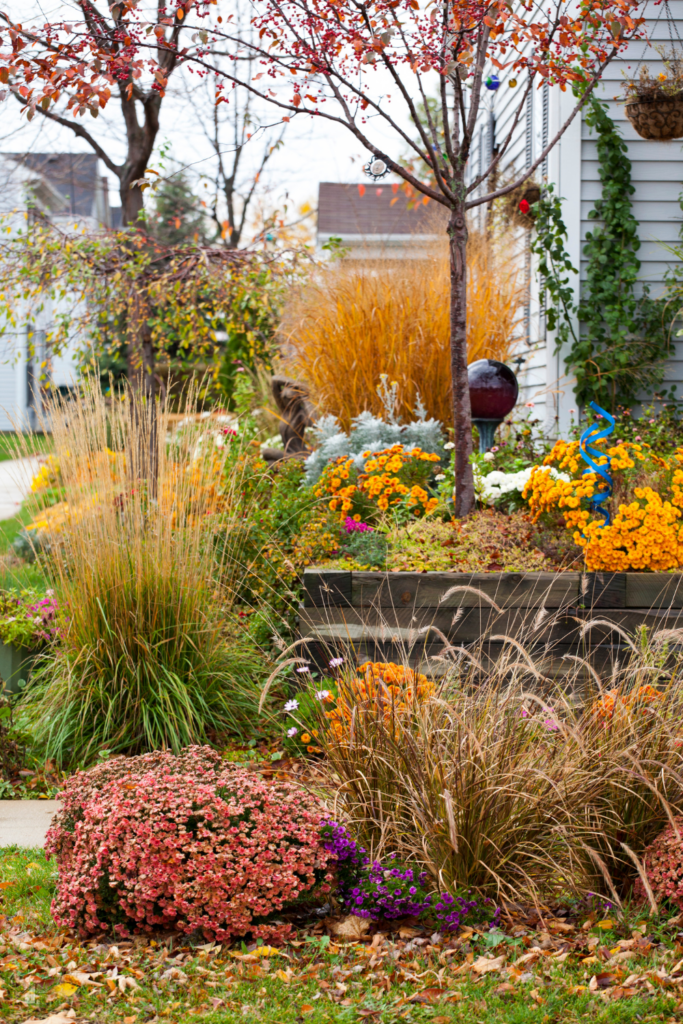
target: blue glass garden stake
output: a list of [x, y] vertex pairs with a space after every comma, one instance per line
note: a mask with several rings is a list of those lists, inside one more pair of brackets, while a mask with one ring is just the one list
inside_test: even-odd
[[583, 432], [580, 439], [580, 449], [583, 457], [588, 466], [583, 475], [594, 473], [598, 474], [607, 485], [607, 489], [595, 495], [591, 503], [591, 508], [595, 511], [602, 513], [605, 517], [600, 526], [602, 528], [610, 523], [610, 517], [607, 509], [598, 507], [611, 498], [612, 490], [611, 461], [608, 455], [607, 465], [599, 465], [594, 459], [605, 456], [605, 452], [595, 447], [595, 443], [610, 436], [614, 430], [616, 421], [613, 416], [599, 406], [595, 402], [591, 402], [590, 407], [601, 416], [608, 421], [608, 426], [601, 428], [600, 424], [594, 423]]

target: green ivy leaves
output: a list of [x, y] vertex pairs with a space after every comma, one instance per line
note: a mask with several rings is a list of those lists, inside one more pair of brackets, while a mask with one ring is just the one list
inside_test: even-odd
[[[635, 191], [631, 178], [631, 165], [627, 152], [628, 147], [607, 112], [606, 105], [592, 97], [585, 116], [586, 123], [597, 132], [597, 145], [602, 195], [588, 215], [596, 227], [587, 234], [583, 252], [588, 260], [578, 308], [574, 304], [570, 273], [577, 273], [563, 247], [567, 234], [561, 213], [561, 201], [549, 186], [535, 208], [537, 232], [531, 250], [537, 255], [539, 279], [548, 297], [547, 326], [556, 332], [557, 348], [573, 340], [564, 362], [575, 381], [576, 401], [583, 406], [594, 401], [613, 412], [651, 394], [662, 381], [669, 348], [669, 325], [666, 319], [666, 301], [650, 299], [648, 285], [643, 285], [640, 297], [635, 293], [640, 269], [638, 223], [633, 214], [631, 197]], [[580, 327], [578, 337], [572, 324], [572, 315], [577, 314]]]

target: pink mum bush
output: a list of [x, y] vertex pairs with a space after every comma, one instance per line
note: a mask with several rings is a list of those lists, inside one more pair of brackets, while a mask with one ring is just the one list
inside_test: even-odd
[[[657, 903], [661, 904], [665, 899], [671, 901], [683, 912], [683, 818], [678, 817], [660, 833], [646, 849], [643, 855], [643, 861], [647, 878]], [[639, 879], [636, 885], [636, 895], [643, 900], [646, 896], [644, 887]]]
[[78, 930], [82, 936], [111, 929], [122, 937], [160, 927], [190, 933], [199, 930], [207, 937], [219, 941], [247, 934], [273, 942], [285, 938], [290, 926], [273, 920], [279, 911], [303, 897], [313, 898], [330, 891], [335, 858], [320, 842], [320, 823], [325, 814], [321, 803], [288, 783], [267, 782], [259, 775], [226, 763], [208, 747], [189, 747], [178, 756], [163, 751], [131, 758], [118, 758], [75, 775], [67, 782], [62, 805], [47, 835], [46, 851], [57, 858], [60, 879], [51, 910], [56, 923]]

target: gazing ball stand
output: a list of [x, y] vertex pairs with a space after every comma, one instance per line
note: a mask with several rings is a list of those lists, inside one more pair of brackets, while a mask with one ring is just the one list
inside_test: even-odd
[[469, 365], [468, 369], [469, 389], [473, 423], [477, 426], [479, 433], [479, 451], [483, 454], [493, 445], [496, 429], [514, 407], [517, 401], [519, 390], [517, 379], [513, 371], [504, 363], [491, 359], [480, 359]]

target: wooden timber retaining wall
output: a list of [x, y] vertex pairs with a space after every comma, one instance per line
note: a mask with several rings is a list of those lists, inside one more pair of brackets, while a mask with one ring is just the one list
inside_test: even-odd
[[491, 658], [499, 656], [508, 636], [522, 642], [526, 650], [540, 658], [543, 672], [562, 673], [562, 655], [590, 656], [597, 668], [628, 652], [628, 640], [618, 629], [632, 636], [644, 625], [651, 629], [682, 629], [680, 640], [674, 635], [670, 642], [683, 644], [683, 573], [530, 573], [364, 572], [312, 569], [304, 571], [304, 603], [300, 611], [299, 627], [311, 659], [322, 668], [333, 654], [352, 649], [357, 660], [405, 661], [439, 675], [444, 662], [432, 661], [446, 645], [467, 646], [483, 642], [483, 652]]

